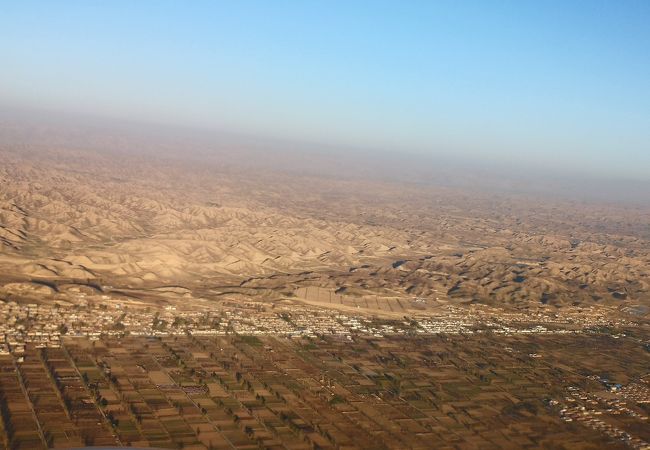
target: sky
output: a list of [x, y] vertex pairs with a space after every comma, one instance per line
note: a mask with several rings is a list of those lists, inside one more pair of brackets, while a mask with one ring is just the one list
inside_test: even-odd
[[383, 151], [411, 153], [499, 164], [522, 164], [634, 179], [650, 180], [650, 1], [640, 1], [360, 1], [129, 1], [23, 1], [0, 1], [0, 106], [78, 113], [146, 122], [193, 127]]

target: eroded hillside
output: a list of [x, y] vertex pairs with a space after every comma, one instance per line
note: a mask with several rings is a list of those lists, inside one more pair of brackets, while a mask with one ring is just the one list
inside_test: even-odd
[[546, 308], [554, 306], [609, 304], [646, 314], [650, 296], [650, 213], [642, 208], [534, 200], [519, 195], [499, 196], [421, 185], [238, 170], [232, 167], [93, 152], [51, 150], [45, 153], [6, 149], [0, 155], [0, 297], [47, 300], [63, 297], [70, 288], [128, 296], [146, 301], [167, 301], [172, 297], [218, 299], [251, 296], [275, 301], [291, 299], [330, 307], [346, 307], [397, 315], [450, 303], [480, 302], [511, 308]]

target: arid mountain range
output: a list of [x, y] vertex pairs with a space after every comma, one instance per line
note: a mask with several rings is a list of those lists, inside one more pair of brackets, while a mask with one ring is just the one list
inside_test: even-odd
[[212, 301], [249, 296], [276, 301], [296, 301], [391, 315], [402, 315], [450, 303], [481, 302], [505, 308], [530, 309], [574, 306], [613, 305], [640, 315], [648, 314], [650, 303], [650, 209], [638, 206], [547, 199], [512, 192], [507, 194], [402, 181], [383, 181], [378, 178], [304, 174], [299, 171], [265, 170], [197, 159], [81, 149], [68, 150], [57, 143], [49, 149], [7, 145], [0, 149], [0, 297], [51, 301], [82, 289], [147, 301], [166, 302], [199, 298]]

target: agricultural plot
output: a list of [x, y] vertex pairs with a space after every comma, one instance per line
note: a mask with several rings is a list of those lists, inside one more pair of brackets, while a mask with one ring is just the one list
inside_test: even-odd
[[0, 437], [4, 446], [11, 449], [62, 448], [84, 445], [148, 446], [162, 448], [219, 449], [275, 449], [350, 448], [389, 449], [446, 447], [516, 448], [525, 447], [582, 448], [642, 448], [650, 439], [647, 423], [650, 388], [646, 374], [649, 356], [639, 352], [639, 341], [600, 335], [566, 336], [498, 335], [488, 334], [340, 338], [336, 337], [290, 339], [267, 336], [228, 335], [212, 337], [112, 338], [96, 341], [68, 338], [62, 347], [45, 349], [28, 346], [21, 362], [7, 356], [0, 358]]

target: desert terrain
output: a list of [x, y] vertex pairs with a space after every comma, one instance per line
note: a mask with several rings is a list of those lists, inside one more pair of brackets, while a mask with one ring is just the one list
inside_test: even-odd
[[650, 389], [650, 208], [641, 204], [586, 201], [536, 196], [515, 190], [501, 192], [429, 182], [351, 174], [351, 168], [314, 173], [308, 160], [290, 169], [174, 155], [67, 145], [56, 140], [35, 146], [7, 144], [0, 149], [0, 401], [0, 446], [13, 449], [72, 448], [86, 445], [208, 449], [409, 448], [648, 448]]
[[426, 185], [256, 171], [146, 157], [84, 151], [27, 152], [7, 149], [0, 153], [0, 296], [49, 301], [75, 287], [147, 301], [173, 302], [198, 297], [212, 301], [239, 295], [274, 301], [303, 301], [332, 307], [351, 306], [370, 313], [399, 315], [448, 303], [478, 302], [508, 309], [530, 310], [601, 305], [632, 309], [645, 317], [650, 297], [650, 211], [641, 207], [530, 199], [514, 193], [507, 196]]

